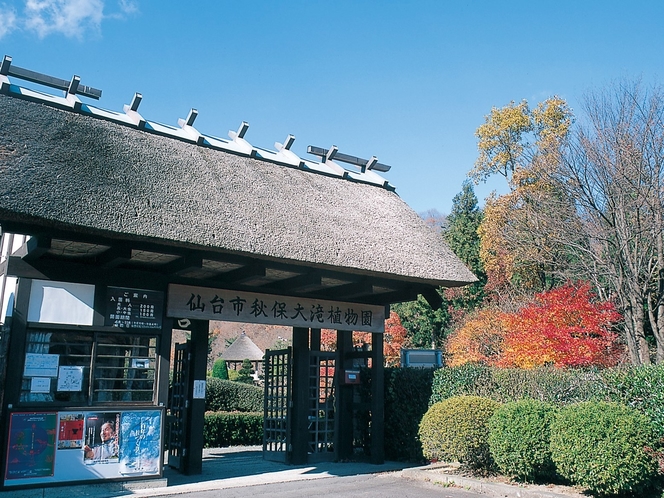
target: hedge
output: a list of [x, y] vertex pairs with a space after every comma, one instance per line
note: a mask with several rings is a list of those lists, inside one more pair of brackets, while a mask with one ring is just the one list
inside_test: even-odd
[[435, 373], [430, 404], [458, 395], [473, 395], [487, 397], [503, 403], [529, 398], [561, 405], [607, 397], [607, 388], [604, 379], [599, 371], [575, 370], [566, 370], [547, 367], [529, 370], [517, 369], [502, 369], [478, 365], [467, 364], [457, 367], [439, 369]]
[[264, 393], [263, 388], [251, 385], [225, 380], [214, 378], [207, 378], [206, 401], [206, 411], [210, 411], [217, 412], [221, 411], [228, 412], [262, 412], [264, 404]]
[[220, 447], [240, 445], [257, 445], [262, 444], [263, 434], [263, 413], [233, 412], [206, 412], [204, 423], [204, 441], [205, 447]]

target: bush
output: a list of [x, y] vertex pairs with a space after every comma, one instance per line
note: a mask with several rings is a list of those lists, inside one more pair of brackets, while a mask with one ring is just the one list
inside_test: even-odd
[[555, 475], [555, 467], [551, 458], [550, 445], [550, 425], [556, 410], [553, 405], [530, 399], [524, 399], [519, 401], [507, 403], [499, 408], [493, 415], [489, 421], [489, 427], [490, 431], [488, 441], [491, 455], [502, 473], [515, 479], [530, 482]]
[[231, 412], [235, 411], [244, 412], [262, 412], [264, 405], [264, 393], [262, 388], [251, 385], [213, 378], [207, 379], [206, 400], [206, 411], [224, 411]]
[[472, 364], [465, 364], [457, 367], [437, 369], [435, 373], [432, 388], [432, 393], [430, 403], [431, 405], [455, 396], [468, 395], [487, 397], [494, 391], [492, 384], [492, 374], [490, 368], [482, 365]]
[[242, 368], [238, 372], [238, 376], [236, 380], [238, 382], [248, 384], [253, 384], [253, 379], [252, 374], [254, 374], [254, 370], [251, 361], [248, 359], [244, 359], [242, 363]]
[[664, 437], [664, 364], [635, 367], [627, 369], [611, 369], [603, 372], [603, 376], [607, 385], [609, 399], [635, 408], [649, 417], [656, 432], [660, 438]]
[[473, 468], [488, 469], [493, 465], [489, 450], [488, 441], [489, 432], [488, 421], [500, 405], [492, 400], [475, 396], [458, 396], [434, 404], [426, 413], [420, 423], [419, 434], [422, 445], [424, 456], [429, 459], [456, 461]]
[[432, 388], [431, 404], [453, 396], [472, 395], [490, 398], [502, 403], [529, 398], [556, 404], [566, 404], [597, 399], [605, 395], [606, 387], [601, 374], [595, 371], [565, 370], [549, 367], [543, 367], [529, 370], [517, 369], [504, 369], [480, 365], [466, 364], [461, 366], [441, 369], [436, 371]]
[[563, 477], [599, 495], [644, 492], [652, 483], [656, 474], [656, 462], [644, 451], [644, 447], [653, 444], [655, 437], [647, 417], [633, 409], [616, 403], [598, 402], [584, 402], [563, 407], [558, 413], [551, 425], [551, 454], [558, 471]]
[[427, 411], [430, 397], [434, 369], [397, 368], [385, 369], [385, 458], [391, 460], [424, 461], [422, 446], [417, 436], [419, 422]]
[[227, 365], [225, 360], [220, 358], [215, 361], [213, 367], [212, 373], [212, 377], [224, 380], [228, 380], [228, 370]]
[[235, 412], [231, 413], [223, 412], [205, 412], [204, 435], [205, 447], [220, 447], [238, 445], [255, 445], [262, 444], [263, 432], [263, 413], [243, 413]]

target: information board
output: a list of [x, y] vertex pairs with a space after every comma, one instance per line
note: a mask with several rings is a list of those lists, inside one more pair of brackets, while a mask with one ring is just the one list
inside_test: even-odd
[[120, 328], [141, 329], [161, 329], [163, 317], [164, 299], [164, 292], [115, 287], [108, 287], [106, 301], [107, 302], [105, 320], [106, 326], [115, 326]]

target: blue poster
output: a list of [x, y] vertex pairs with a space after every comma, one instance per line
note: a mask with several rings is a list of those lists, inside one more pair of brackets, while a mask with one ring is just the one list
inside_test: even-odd
[[159, 474], [161, 458], [161, 410], [147, 410], [145, 411], [129, 411], [121, 413], [120, 434], [120, 473], [126, 475], [154, 475]]
[[57, 432], [57, 413], [11, 413], [6, 472], [5, 476], [6, 480], [15, 479], [54, 476], [55, 454], [55, 444]]

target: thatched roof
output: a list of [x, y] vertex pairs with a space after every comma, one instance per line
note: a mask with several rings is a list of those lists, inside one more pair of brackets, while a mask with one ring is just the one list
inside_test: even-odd
[[264, 352], [254, 344], [252, 340], [243, 332], [237, 338], [224, 352], [221, 357], [223, 359], [229, 361], [241, 361], [245, 359], [248, 359], [252, 361], [257, 361], [262, 360], [264, 356]]
[[[158, 126], [133, 126], [111, 118], [92, 117], [87, 106], [64, 110], [38, 97], [29, 100], [4, 84], [0, 102], [0, 225], [6, 229], [47, 236], [45, 249], [53, 256], [60, 250], [50, 240], [61, 233], [89, 236], [89, 241], [114, 246], [113, 241], [135, 241], [174, 248], [181, 259], [199, 257], [192, 276], [237, 269], [250, 272], [255, 263], [233, 260], [228, 257], [249, 258], [263, 265], [262, 278], [273, 287], [258, 290], [274, 292], [274, 279], [290, 277], [289, 286], [278, 291], [287, 294], [312, 292], [293, 276], [308, 277], [302, 271], [265, 274], [265, 265], [276, 263], [314, 269], [319, 272], [341, 272], [365, 278], [364, 301], [383, 304], [411, 298], [439, 286], [460, 286], [476, 279], [433, 230], [391, 189], [357, 180], [358, 175], [328, 176], [309, 168], [279, 164], [245, 154], [214, 149], [204, 139], [190, 143], [157, 133]], [[324, 273], [317, 283], [321, 298], [353, 299], [361, 293], [355, 281]], [[122, 246], [106, 259], [115, 258], [110, 265], [135, 264], [135, 251], [124, 257]], [[179, 261], [171, 261], [166, 277], [185, 274], [171, 267]], [[224, 282], [242, 285], [245, 274]], [[215, 258], [223, 254], [223, 262], [206, 260]], [[91, 248], [77, 247], [79, 253]], [[335, 285], [343, 292], [330, 288]]]

